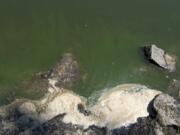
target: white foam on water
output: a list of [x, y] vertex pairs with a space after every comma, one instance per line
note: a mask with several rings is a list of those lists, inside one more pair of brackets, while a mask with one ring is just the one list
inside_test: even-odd
[[98, 124], [101, 126], [105, 126], [111, 129], [117, 128], [122, 126], [126, 126], [128, 125], [136, 122], [138, 117], [143, 117], [148, 116], [148, 112], [147, 109], [150, 102], [156, 95], [161, 93], [158, 91], [152, 90], [140, 85], [137, 85], [127, 84], [125, 85], [120, 85], [111, 89], [108, 91], [102, 94], [98, 101], [90, 110], [98, 115], [102, 115], [105, 117]]
[[[63, 119], [63, 122], [75, 124], [84, 126], [84, 128], [88, 128], [89, 126], [94, 125], [102, 127], [106, 127], [110, 129], [118, 128], [119, 127], [128, 125], [136, 122], [138, 117], [143, 117], [148, 116], [148, 110], [147, 112], [148, 105], [153, 98], [157, 95], [161, 93], [160, 91], [153, 90], [141, 85], [133, 84], [126, 84], [122, 85], [119, 85], [115, 87], [104, 90], [101, 95], [97, 100], [95, 104], [91, 106], [87, 106], [87, 103], [85, 98], [75, 94], [71, 91], [59, 89], [59, 93], [57, 88], [51, 93], [39, 102], [39, 108], [44, 105], [44, 111], [42, 108], [42, 112], [38, 112], [38, 116], [36, 116], [40, 121], [44, 122], [51, 119], [56, 116], [60, 114], [66, 114]], [[81, 104], [87, 109], [92, 113], [87, 116], [78, 110], [78, 104]]]

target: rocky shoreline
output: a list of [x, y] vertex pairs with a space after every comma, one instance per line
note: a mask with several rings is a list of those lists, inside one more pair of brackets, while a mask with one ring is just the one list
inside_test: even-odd
[[[120, 90], [112, 90], [111, 93], [107, 93], [111, 95], [111, 99], [107, 97], [102, 100], [99, 100], [94, 106], [90, 108], [85, 104], [85, 100], [73, 93], [69, 91], [64, 90], [65, 93], [61, 92], [56, 92], [50, 93], [42, 99], [37, 101], [25, 99], [17, 100], [11, 104], [0, 108], [0, 134], [3, 135], [137, 135], [141, 134], [146, 135], [179, 135], [180, 125], [180, 102], [169, 95], [165, 94], [149, 89], [143, 86], [143, 90], [141, 85], [127, 84], [118, 86]], [[126, 106], [131, 106], [128, 102], [129, 99], [125, 100], [123, 99], [118, 101], [116, 100], [123, 97], [125, 93], [132, 98], [139, 98], [138, 100], [142, 102], [140, 105], [140, 103], [136, 106], [127, 109]], [[115, 100], [119, 106], [113, 107], [112, 101], [109, 101], [110, 99]], [[123, 95], [117, 98], [113, 94]], [[83, 105], [83, 108], [79, 109], [79, 105]], [[104, 112], [99, 113], [100, 115], [97, 114], [100, 110]], [[121, 119], [126, 116], [128, 119]], [[141, 106], [141, 110], [139, 110], [138, 106]], [[124, 100], [126, 103], [121, 104]], [[153, 92], [154, 98], [151, 96]], [[120, 109], [123, 111], [116, 111]], [[141, 94], [138, 97], [137, 94]], [[146, 102], [149, 104], [144, 104]], [[105, 110], [110, 109], [107, 111]]]
[[46, 93], [44, 97], [38, 100], [22, 99], [16, 99], [15, 101], [8, 105], [0, 107], [0, 135], [180, 135], [180, 102], [172, 97], [157, 90], [150, 89], [145, 86], [137, 84], [125, 84], [104, 90], [101, 94], [96, 103], [92, 105], [87, 105], [87, 99], [76, 94], [72, 91], [67, 89], [79, 78], [80, 73], [78, 64], [75, 58], [70, 54], [65, 54], [59, 63], [47, 72], [40, 73], [35, 76], [47, 83], [45, 92]]

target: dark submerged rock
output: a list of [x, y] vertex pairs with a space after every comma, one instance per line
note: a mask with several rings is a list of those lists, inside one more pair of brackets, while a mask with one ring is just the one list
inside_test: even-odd
[[80, 71], [78, 63], [74, 56], [70, 53], [65, 53], [62, 57], [62, 59], [58, 62], [57, 63], [53, 68], [46, 72], [41, 72], [37, 75], [44, 79], [52, 79], [57, 81], [56, 86], [64, 88], [64, 87], [66, 88], [70, 88], [73, 84], [76, 80], [77, 81], [80, 75]]
[[76, 81], [78, 78], [80, 73], [79, 68], [78, 62], [77, 61], [73, 55], [69, 53], [65, 53], [67, 54], [64, 54], [60, 62], [59, 62], [50, 70], [49, 77], [50, 78], [57, 80], [57, 82], [56, 86], [62, 87], [65, 86], [65, 87], [68, 86], [72, 86], [72, 83]]
[[48, 91], [48, 89], [50, 86], [48, 79], [52, 79], [57, 81], [56, 86], [62, 88], [71, 88], [76, 81], [80, 78], [80, 71], [78, 63], [76, 59], [73, 55], [69, 53], [65, 53], [56, 65], [49, 70], [44, 72], [41, 72], [34, 74], [30, 80], [25, 80], [20, 83], [17, 87], [17, 89], [26, 90], [26, 92], [39, 92], [44, 93]]
[[144, 49], [145, 55], [149, 60], [151, 62], [155, 64], [164, 69], [168, 70], [170, 72], [175, 72], [176, 68], [176, 60], [175, 56], [172, 56], [166, 53], [163, 49], [159, 48], [155, 45], [148, 45], [150, 46], [145, 46]]
[[24, 118], [21, 117], [16, 119], [16, 120], [1, 119], [0, 124], [0, 135], [107, 135], [107, 130], [106, 128], [102, 128], [95, 126], [91, 126], [86, 129], [85, 130], [82, 126], [76, 125], [74, 125], [70, 123], [64, 123], [62, 120], [65, 114], [62, 114], [58, 116], [49, 121], [45, 122], [44, 124], [40, 124], [40, 123], [30, 119], [29, 117], [23, 116]]

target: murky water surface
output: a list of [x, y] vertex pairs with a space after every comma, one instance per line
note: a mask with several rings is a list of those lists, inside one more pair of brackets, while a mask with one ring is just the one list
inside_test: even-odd
[[164, 49], [180, 58], [180, 0], [102, 0], [25, 0], [1, 0], [0, 3], [0, 100], [0, 104], [4, 103], [7, 96], [10, 94], [23, 97], [35, 97], [38, 95], [32, 92], [27, 94], [25, 89], [18, 89], [16, 84], [20, 84], [22, 80], [28, 80], [32, 74], [49, 68], [58, 60], [63, 53], [70, 52], [76, 56], [80, 64], [84, 74], [84, 79], [75, 86], [74, 91], [84, 96], [88, 96], [98, 90], [113, 86], [117, 84], [128, 83], [140, 83], [156, 89], [166, 91], [170, 81], [173, 79], [180, 79], [180, 71], [179, 64], [176, 73], [168, 73], [155, 67], [147, 62], [144, 58], [140, 48], [145, 45], [151, 43], [157, 44]]

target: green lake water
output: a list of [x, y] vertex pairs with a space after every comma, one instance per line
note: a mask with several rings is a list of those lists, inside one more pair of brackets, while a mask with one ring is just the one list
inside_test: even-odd
[[144, 58], [140, 48], [141, 47], [150, 43], [156, 44], [160, 47], [180, 58], [180, 0], [28, 0], [1, 0], [0, 3], [0, 105], [5, 102], [7, 96], [13, 93], [19, 97], [37, 97], [36, 93], [27, 94], [25, 89], [23, 90], [17, 87], [23, 80], [27, 80], [35, 73], [46, 70], [52, 66], [60, 58], [63, 53], [70, 52], [74, 54], [78, 60], [83, 71], [86, 77], [75, 86], [73, 90], [79, 94], [87, 97], [98, 90], [124, 83], [138, 83], [143, 84], [149, 87], [161, 90], [166, 91], [169, 84], [172, 79], [180, 80], [179, 60], [176, 73], [168, 73], [148, 63]]

